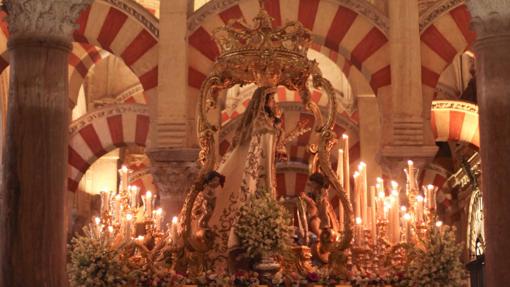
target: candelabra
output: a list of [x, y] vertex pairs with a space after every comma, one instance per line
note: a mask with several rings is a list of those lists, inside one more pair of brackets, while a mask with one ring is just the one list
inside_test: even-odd
[[99, 217], [94, 218], [93, 233], [100, 238], [105, 236], [114, 239], [113, 242], [133, 242], [139, 245], [144, 245], [149, 248], [156, 245], [160, 240], [168, 240], [170, 244], [177, 236], [177, 230], [178, 218], [174, 217], [171, 225], [165, 228], [163, 225], [163, 209], [155, 207], [156, 195], [150, 191], [146, 191], [145, 194], [140, 194], [140, 187], [129, 185], [128, 180], [129, 169], [125, 166], [118, 170], [121, 179], [118, 192], [108, 191], [101, 191], [101, 213]]
[[383, 277], [396, 267], [405, 265], [407, 259], [406, 246], [421, 244], [420, 240], [426, 233], [427, 228], [439, 228], [443, 222], [437, 221], [436, 210], [436, 199], [437, 187], [430, 185], [418, 188], [417, 176], [418, 172], [412, 161], [408, 161], [408, 165], [405, 170], [406, 182], [402, 189], [398, 182], [392, 181], [386, 186], [382, 178], [378, 178], [375, 185], [368, 190], [366, 179], [366, 165], [362, 162], [354, 175], [354, 191], [353, 206], [355, 206], [355, 215], [354, 238], [351, 251], [353, 270], [359, 274], [369, 277]]

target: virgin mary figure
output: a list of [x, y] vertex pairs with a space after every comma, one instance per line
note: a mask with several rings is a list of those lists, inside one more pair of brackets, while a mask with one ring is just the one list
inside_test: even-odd
[[213, 261], [226, 261], [228, 256], [228, 248], [229, 236], [237, 217], [239, 209], [249, 196], [259, 192], [265, 192], [275, 196], [276, 184], [275, 162], [276, 158], [285, 158], [285, 148], [283, 144], [281, 122], [278, 109], [274, 98], [275, 88], [265, 87], [259, 87], [255, 91], [249, 104], [239, 123], [232, 145], [218, 166], [217, 171], [226, 177], [223, 189], [216, 195], [216, 205], [208, 224], [215, 234], [214, 246], [209, 259]]

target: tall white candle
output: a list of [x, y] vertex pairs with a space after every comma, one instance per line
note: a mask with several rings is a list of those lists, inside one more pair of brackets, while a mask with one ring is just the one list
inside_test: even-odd
[[128, 188], [128, 174], [129, 170], [128, 170], [127, 166], [123, 165], [119, 171], [119, 172], [121, 176], [121, 192], [127, 192]]
[[422, 195], [417, 195], [416, 198], [416, 220], [417, 224], [419, 224], [423, 223], [423, 217], [424, 203], [424, 199]]
[[370, 218], [371, 216], [370, 224], [370, 228], [372, 236], [373, 242], [375, 245], [376, 243], [376, 230], [377, 232], [376, 225], [376, 203], [375, 199], [376, 195], [376, 188], [373, 186], [371, 186], [370, 191]]
[[146, 214], [146, 216], [151, 217], [152, 213], [153, 205], [153, 196], [151, 191], [147, 191], [144, 198], [144, 202]]
[[360, 187], [360, 177], [359, 172], [356, 171], [353, 176], [354, 180], [354, 191], [355, 211], [355, 215], [354, 213], [355, 218], [360, 218], [361, 220], [361, 206]]
[[347, 199], [351, 202], [350, 186], [350, 168], [349, 147], [349, 138], [347, 134], [343, 134], [342, 136], [343, 142], [343, 147], [344, 155], [343, 159], [344, 183], [344, 188], [346, 195]]
[[[342, 148], [338, 150], [337, 169], [336, 174], [342, 187], [344, 187], [344, 181], [343, 160], [344, 156]], [[344, 213], [344, 212], [342, 204], [340, 198], [338, 201], [338, 218], [341, 231], [342, 229], [343, 231]]]
[[132, 234], [132, 227], [133, 215], [129, 213], [126, 216], [125, 228], [124, 233], [124, 238], [127, 240], [131, 238]]
[[367, 200], [368, 194], [367, 179], [366, 168], [366, 164], [362, 161], [359, 166], [360, 178], [360, 185], [361, 189], [360, 193], [361, 203], [361, 215], [363, 222], [363, 226], [366, 230], [367, 229], [369, 228], [368, 207], [368, 198]]

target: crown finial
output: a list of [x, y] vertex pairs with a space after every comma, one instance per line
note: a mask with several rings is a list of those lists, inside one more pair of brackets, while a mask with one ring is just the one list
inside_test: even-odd
[[285, 82], [287, 86], [299, 86], [307, 79], [314, 62], [308, 60], [307, 52], [311, 42], [311, 34], [302, 24], [296, 21], [288, 22], [282, 26], [273, 26], [273, 19], [264, 8], [266, 0], [258, 0], [260, 10], [253, 20], [253, 25], [248, 25], [244, 20], [230, 20], [225, 26], [217, 28], [213, 31], [213, 36], [220, 49], [220, 53], [215, 68], [217, 74], [228, 73], [233, 78], [234, 82], [255, 82], [261, 85], [269, 84], [274, 85]]

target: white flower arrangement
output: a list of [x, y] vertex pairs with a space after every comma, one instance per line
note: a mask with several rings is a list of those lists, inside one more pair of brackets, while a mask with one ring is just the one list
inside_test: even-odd
[[460, 287], [465, 285], [466, 271], [460, 259], [462, 251], [462, 245], [456, 242], [455, 233], [455, 228], [448, 226], [437, 227], [432, 224], [427, 228], [426, 238], [420, 242], [422, 246], [414, 245], [408, 249], [410, 261], [406, 264], [404, 271], [403, 279], [398, 286], [419, 286], [442, 287]]
[[120, 253], [116, 249], [111, 246], [112, 241], [101, 237], [93, 236], [93, 228], [87, 227], [84, 230], [87, 235], [73, 238], [70, 248], [70, 262], [68, 265], [68, 270], [70, 281], [70, 285], [74, 287], [78, 287], [126, 286], [130, 280], [130, 272]]
[[251, 258], [255, 258], [267, 255], [280, 254], [285, 252], [292, 246], [292, 236], [294, 229], [288, 213], [282, 205], [267, 193], [262, 192], [258, 196], [252, 195], [240, 209], [238, 220], [235, 226], [235, 233], [239, 240], [241, 246], [245, 251], [245, 255]]

